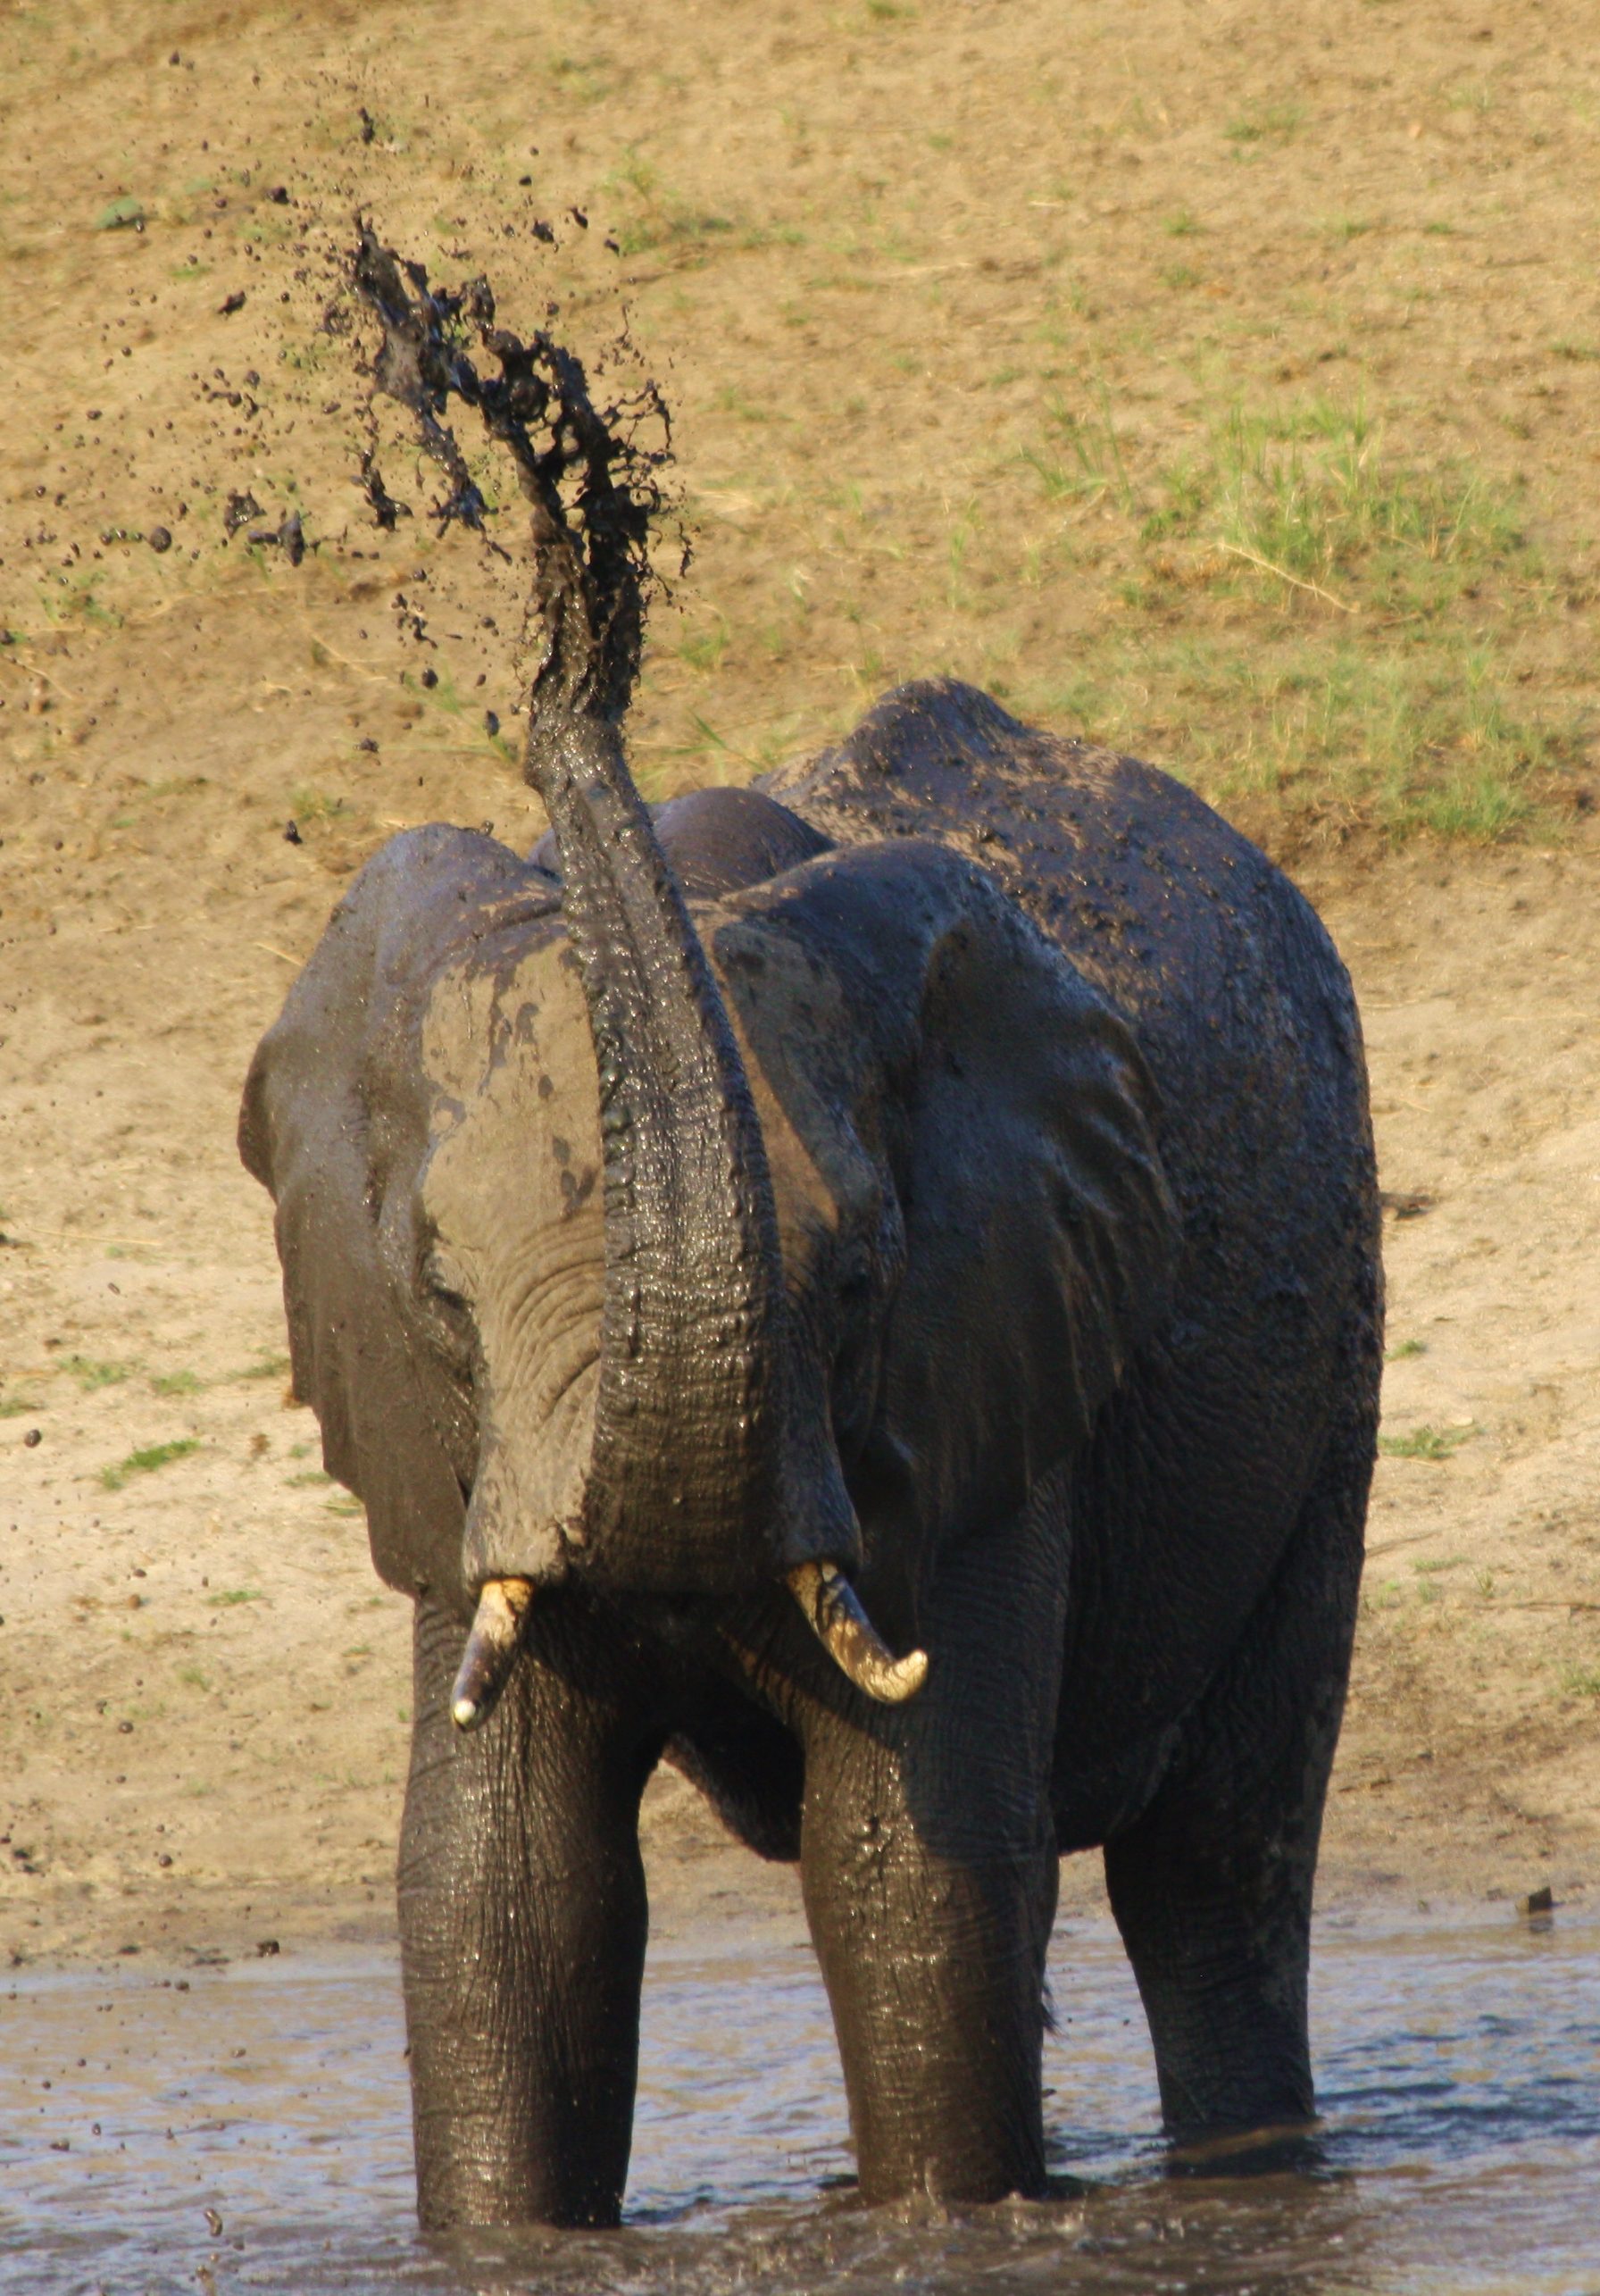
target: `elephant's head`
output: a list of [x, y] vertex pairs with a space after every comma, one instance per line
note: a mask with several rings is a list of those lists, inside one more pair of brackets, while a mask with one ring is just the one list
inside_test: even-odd
[[741, 1055], [683, 898], [608, 730], [589, 725], [567, 750], [547, 792], [560, 841], [561, 879], [479, 837], [436, 829], [397, 839], [363, 871], [258, 1052], [247, 1086], [240, 1142], [246, 1164], [275, 1194], [297, 1390], [318, 1407], [329, 1467], [366, 1500], [379, 1566], [392, 1582], [475, 1599], [490, 1658], [509, 1652], [531, 1591], [580, 1572], [592, 1584], [644, 1592], [725, 1593], [788, 1577], [842, 1649], [862, 1632], [842, 1579], [860, 1560], [859, 1534], [830, 1429], [825, 1360], [804, 1339], [785, 1285], [771, 1175]]
[[297, 1389], [319, 1408], [329, 1469], [363, 1496], [383, 1574], [478, 1606], [474, 1655], [460, 1689], [463, 1719], [487, 1710], [538, 1588], [578, 1574], [597, 1588], [724, 1595], [786, 1579], [854, 1678], [879, 1695], [904, 1695], [921, 1679], [917, 1654], [896, 1668], [850, 1598], [863, 1535], [912, 1555], [1014, 1513], [1032, 1482], [1087, 1430], [1164, 1293], [1171, 1223], [1142, 1064], [1123, 1024], [979, 868], [942, 847], [907, 839], [838, 851], [779, 807], [759, 881], [721, 893], [690, 867], [693, 911], [614, 743], [585, 738], [548, 789], [560, 846], [549, 869], [471, 833], [435, 828], [397, 839], [362, 872], [255, 1058], [241, 1135], [246, 1162], [275, 1193]]

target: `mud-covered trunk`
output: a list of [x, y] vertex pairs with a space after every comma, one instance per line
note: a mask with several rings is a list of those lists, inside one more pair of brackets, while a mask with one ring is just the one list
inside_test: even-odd
[[723, 1002], [676, 881], [628, 771], [616, 727], [592, 716], [565, 721], [529, 748], [529, 773], [546, 798], [562, 860], [563, 916], [581, 967], [599, 1070], [605, 1216], [605, 1287], [600, 1382], [584, 1530], [599, 1574], [636, 1588], [713, 1589], [775, 1574], [782, 1562], [777, 1499], [783, 1409], [782, 1278], [772, 1194], [759, 1123]]

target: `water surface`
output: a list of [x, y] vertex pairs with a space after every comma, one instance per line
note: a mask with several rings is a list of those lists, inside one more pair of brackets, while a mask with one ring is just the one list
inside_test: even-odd
[[1100, 1918], [1062, 1920], [1051, 1953], [1057, 2031], [1046, 2043], [1047, 2117], [1062, 2197], [946, 2220], [860, 2210], [851, 2196], [842, 2090], [825, 2000], [797, 1916], [746, 1908], [725, 1894], [657, 1922], [646, 1984], [639, 2106], [624, 2229], [614, 2235], [485, 2235], [441, 2243], [415, 2230], [397, 1970], [392, 1957], [358, 1949], [164, 1972], [18, 1973], [0, 1989], [0, 2286], [11, 2296], [263, 2289], [311, 2296], [513, 2290], [806, 2296], [821, 2286], [850, 2292], [1232, 2292], [1232, 2296], [1600, 2296], [1600, 1923], [1563, 1916], [1535, 1933], [1497, 1908], [1457, 1924], [1338, 1916], [1319, 1924], [1313, 2018], [1325, 2163], [1316, 2174], [1170, 2177], [1157, 2138], [1155, 2087], [1142, 2016], [1114, 1932]]

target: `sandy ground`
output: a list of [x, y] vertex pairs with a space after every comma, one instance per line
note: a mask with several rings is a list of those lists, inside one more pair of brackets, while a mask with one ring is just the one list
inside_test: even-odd
[[[635, 740], [652, 791], [729, 776], [831, 731], [894, 676], [949, 668], [1028, 695], [1101, 611], [1091, 561], [987, 619], [961, 589], [956, 539], [980, 485], [1007, 516], [1017, 436], [1061, 355], [1039, 313], [1076, 311], [1129, 401], [1179, 425], [1208, 358], [1303, 378], [1333, 343], [1348, 387], [1388, 393], [1472, 450], [1542, 470], [1546, 521], [1579, 562], [1600, 380], [1585, 271], [1600, 81], [1580, 7], [1319, 8], [1309, 25], [1243, 5], [1092, 8], [1069, 55], [1045, 6], [953, 4], [817, 19], [760, 8], [588, 13], [534, 9], [465, 31], [458, 10], [318, 8], [33, 8], [9, 24], [5, 259], [21, 282], [0, 474], [0, 1955], [221, 1950], [387, 1923], [409, 1698], [405, 1607], [371, 1577], [356, 1507], [322, 1477], [311, 1415], [289, 1407], [268, 1211], [231, 1146], [243, 1068], [351, 869], [392, 826], [433, 817], [488, 822], [516, 842], [539, 825], [502, 751], [515, 731], [515, 578], [416, 516], [388, 536], [362, 522], [349, 345], [319, 330], [328, 247], [359, 196], [405, 242], [534, 291], [551, 258], [530, 221], [563, 217], [563, 292], [579, 332], [613, 326], [620, 280], [674, 397], [694, 566], [651, 654]], [[1299, 865], [1354, 972], [1368, 1029], [1388, 1221], [1391, 1362], [1354, 1694], [1330, 1808], [1324, 1891], [1577, 1896], [1600, 1883], [1600, 849], [1581, 819], [1547, 849], [1310, 852]], [[1208, 218], [1211, 295], [1174, 305], [1157, 278], [1163, 221], [1188, 201]], [[1592, 605], [1574, 591], [1542, 635], [1542, 680], [1576, 690], [1593, 674]], [[649, 1806], [657, 1868], [683, 1876], [711, 1836], [671, 1781]], [[1380, 205], [1392, 230], [1294, 241], [1278, 221]], [[315, 545], [298, 566], [265, 533], [296, 506]], [[1289, 99], [1310, 104], [1315, 137], [1278, 135]], [[221, 513], [240, 491], [258, 505], [230, 542]]]

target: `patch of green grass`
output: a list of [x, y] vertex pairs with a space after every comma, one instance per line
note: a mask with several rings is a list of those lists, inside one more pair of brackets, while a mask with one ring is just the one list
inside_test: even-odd
[[1168, 214], [1162, 221], [1162, 230], [1168, 237], [1181, 238], [1198, 235], [1203, 228], [1194, 212], [1187, 206], [1181, 206]]
[[559, 54], [551, 59], [547, 67], [551, 79], [560, 91], [587, 104], [598, 104], [610, 93], [611, 82], [601, 65], [591, 60]]
[[102, 231], [139, 227], [147, 221], [146, 210], [140, 201], [129, 194], [114, 198], [96, 215], [91, 228], [96, 231]]
[[346, 800], [307, 785], [298, 785], [292, 790], [290, 804], [295, 819], [301, 823], [333, 821], [346, 812]]
[[734, 385], [725, 385], [717, 391], [714, 402], [719, 410], [748, 422], [765, 422], [771, 419], [771, 410], [768, 406], [753, 402], [746, 394]]
[[332, 1477], [321, 1470], [304, 1470], [285, 1479], [288, 1488], [307, 1488], [316, 1486], [325, 1486], [332, 1482]]
[[262, 1600], [263, 1597], [258, 1589], [246, 1587], [222, 1591], [208, 1597], [208, 1607], [235, 1607]]
[[1312, 228], [1317, 235], [1338, 245], [1345, 245], [1360, 237], [1367, 235], [1379, 227], [1371, 219], [1348, 215], [1321, 218]]
[[1314, 401], [1271, 420], [1234, 407], [1201, 454], [1154, 473], [1145, 528], [1148, 536], [1208, 537], [1269, 581], [1311, 586], [1338, 605], [1353, 608], [1359, 601], [1338, 588], [1360, 584], [1360, 605], [1395, 612], [1429, 611], [1526, 547], [1520, 503], [1466, 464], [1412, 467], [1389, 461], [1363, 409]]
[[1021, 460], [1037, 473], [1046, 500], [1098, 503], [1109, 497], [1127, 508], [1132, 505], [1133, 493], [1119, 434], [1112, 417], [1108, 393], [1102, 388], [1096, 412], [1080, 415], [1057, 399], [1049, 405], [1046, 447], [1023, 449]]
[[1426, 1352], [1426, 1342], [1412, 1336], [1386, 1352], [1385, 1362], [1391, 1363], [1418, 1357]]
[[688, 666], [704, 674], [709, 674], [719, 668], [727, 647], [730, 632], [727, 622], [720, 618], [714, 627], [692, 633], [681, 640], [677, 649], [679, 656]]
[[1036, 714], [1074, 715], [1089, 736], [1167, 763], [1224, 807], [1249, 801], [1246, 827], [1284, 842], [1322, 826], [1484, 842], [1533, 830], [1551, 835], [1588, 742], [1577, 705], [1564, 713], [1512, 688], [1507, 634], [1546, 620], [1555, 585], [1528, 531], [1521, 493], [1458, 461], [1421, 465], [1394, 455], [1363, 405], [1316, 397], [1253, 412], [1237, 405], [1179, 455], [1148, 451], [1100, 389], [1088, 409], [1058, 403], [1021, 456], [1060, 522], [1053, 544], [1030, 543], [1021, 555], [1041, 588], [1088, 561], [1101, 592], [1126, 606], [1082, 639], [1071, 704], [1054, 681], [1021, 680], [1015, 702]]
[[290, 1367], [288, 1357], [279, 1354], [264, 1353], [257, 1363], [226, 1375], [227, 1383], [278, 1378], [288, 1373]]
[[33, 1398], [23, 1396], [14, 1396], [8, 1398], [0, 1398], [0, 1420], [28, 1415], [43, 1407], [39, 1401]]
[[196, 1451], [200, 1447], [197, 1439], [180, 1439], [169, 1442], [134, 1450], [117, 1465], [102, 1468], [99, 1478], [101, 1484], [109, 1490], [119, 1490], [131, 1476], [154, 1472]]
[[621, 252], [625, 257], [654, 252], [702, 252], [708, 242], [734, 235], [739, 229], [733, 219], [715, 213], [651, 205], [641, 214], [618, 226], [614, 234]]
[[176, 1669], [176, 1679], [184, 1685], [205, 1693], [209, 1692], [211, 1686], [209, 1679], [197, 1666], [183, 1666]]
[[105, 605], [100, 595], [105, 578], [98, 573], [62, 572], [50, 577], [48, 583], [38, 583], [36, 593], [47, 620], [57, 628], [78, 620], [99, 630], [120, 630], [124, 623], [121, 613]]
[[340, 1516], [349, 1516], [359, 1515], [364, 1512], [362, 1503], [353, 1496], [342, 1496], [328, 1500], [325, 1504], [326, 1510]]
[[1441, 1429], [1424, 1424], [1403, 1435], [1379, 1437], [1379, 1449], [1388, 1456], [1441, 1463], [1477, 1432], [1475, 1426]]
[[1162, 283], [1171, 291], [1182, 291], [1193, 288], [1203, 283], [1204, 274], [1194, 266], [1185, 263], [1164, 266], [1160, 272]]
[[1192, 635], [1105, 633], [1076, 680], [1028, 687], [1017, 697], [1024, 712], [1075, 722], [1095, 739], [1153, 755], [1223, 806], [1268, 806], [1279, 837], [1326, 823], [1341, 837], [1363, 825], [1396, 842], [1423, 831], [1443, 839], [1483, 844], [1552, 822], [1544, 790], [1556, 786], [1582, 751], [1581, 728], [1517, 714], [1492, 679], [1489, 652], [1455, 630], [1378, 649], [1354, 638], [1257, 633], [1246, 640], [1202, 629]]
[[681, 199], [663, 180], [654, 163], [630, 149], [607, 180], [606, 188], [630, 196], [636, 211], [618, 223], [612, 233], [624, 257], [654, 252], [694, 255], [712, 240], [746, 241], [748, 233], [734, 217], [697, 208]]
[[130, 1376], [133, 1366], [119, 1362], [93, 1360], [76, 1354], [57, 1357], [57, 1367], [62, 1373], [76, 1378], [84, 1391], [92, 1391], [124, 1382]]
[[1567, 1694], [1600, 1698], [1600, 1667], [1581, 1667], [1574, 1665], [1564, 1667], [1562, 1675], [1562, 1688]]
[[1286, 101], [1239, 117], [1225, 129], [1226, 138], [1238, 146], [1248, 146], [1269, 143], [1284, 144], [1295, 136], [1305, 119], [1304, 105]]
[[184, 1369], [171, 1373], [153, 1376], [149, 1383], [155, 1393], [164, 1396], [186, 1395], [199, 1392], [202, 1383], [197, 1375], [191, 1370]]

